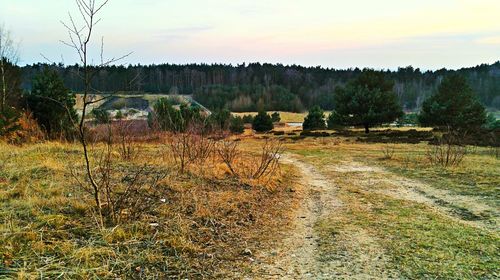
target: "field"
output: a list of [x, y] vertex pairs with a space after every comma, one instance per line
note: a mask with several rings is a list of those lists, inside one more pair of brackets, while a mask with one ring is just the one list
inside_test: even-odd
[[218, 163], [204, 170], [194, 169], [185, 174], [180, 174], [171, 159], [171, 155], [165, 152], [166, 144], [136, 143], [140, 148], [140, 154], [132, 160], [122, 160], [115, 151], [117, 169], [124, 173], [140, 169], [145, 165], [152, 166], [146, 171], [145, 185], [151, 177], [161, 176], [156, 188], [155, 201], [147, 202], [156, 206], [144, 211], [139, 219], [101, 230], [97, 228], [92, 213], [92, 199], [79, 187], [73, 171], [82, 169], [79, 145], [51, 142], [19, 147], [0, 144], [0, 200], [2, 204], [0, 215], [2, 222], [0, 226], [0, 277], [26, 279], [43, 278], [88, 279], [126, 277], [144, 278], [165, 277], [215, 278], [242, 273], [251, 263], [243, 252], [247, 250], [256, 251], [269, 240], [280, 235], [277, 229], [285, 227], [288, 221], [289, 210], [294, 208], [296, 197], [289, 190], [293, 185], [288, 175], [291, 167], [282, 167], [277, 183], [265, 185], [254, 181], [239, 181], [227, 176], [227, 168]]
[[[497, 158], [487, 148], [478, 148], [468, 156], [464, 164], [456, 168], [446, 169], [429, 165], [425, 157], [427, 144], [410, 145], [405, 144], [362, 144], [347, 142], [310, 140], [288, 146], [297, 160], [311, 166], [302, 173], [315, 178], [321, 178], [323, 186], [319, 188], [321, 198], [320, 207], [324, 209], [315, 222], [316, 241], [320, 256], [317, 265], [318, 276], [323, 271], [338, 271], [352, 277], [427, 279], [492, 279], [499, 276], [499, 204], [500, 166]], [[389, 148], [395, 150], [391, 158], [386, 158], [384, 151]]]
[[[281, 122], [290, 123], [288, 122], [297, 123], [302, 123], [307, 113], [298, 113], [286, 112], [282, 112], [280, 111]], [[257, 112], [240, 112], [236, 113], [233, 113], [234, 115], [239, 116], [250, 115], [254, 116], [257, 115]]]
[[[496, 149], [472, 146], [461, 165], [445, 168], [431, 165], [426, 156], [430, 147], [425, 141], [417, 144], [395, 143], [366, 143], [354, 136], [309, 137], [257, 135], [247, 132], [238, 141], [241, 151], [248, 156], [247, 162], [258, 159], [260, 148], [267, 139], [280, 139], [285, 148], [278, 173], [266, 180], [246, 180], [234, 178], [216, 156], [205, 165], [194, 165], [185, 173], [180, 173], [162, 137], [135, 143], [138, 153], [132, 160], [122, 159], [117, 151], [113, 153], [119, 176], [148, 165], [145, 185], [154, 177], [161, 178], [155, 186], [156, 202], [137, 219], [102, 229], [96, 228], [92, 213], [92, 198], [78, 187], [76, 170], [82, 170], [80, 146], [70, 143], [48, 142], [23, 146], [0, 145], [0, 198], [1, 202], [0, 277], [24, 279], [46, 278], [79, 279], [118, 278], [178, 278], [241, 279], [246, 277], [258, 279], [497, 279], [500, 275], [500, 165]], [[285, 121], [294, 121], [297, 114], [281, 114]], [[94, 149], [104, 149], [99, 143]]]

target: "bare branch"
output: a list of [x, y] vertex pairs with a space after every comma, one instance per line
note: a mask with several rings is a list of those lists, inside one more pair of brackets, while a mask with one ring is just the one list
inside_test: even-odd
[[48, 63], [55, 63], [49, 59], [42, 53], [40, 53], [40, 57], [41, 55], [43, 59], [44, 58]]

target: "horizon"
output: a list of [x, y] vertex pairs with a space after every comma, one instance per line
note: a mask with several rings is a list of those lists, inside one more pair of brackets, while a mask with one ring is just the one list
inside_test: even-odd
[[[219, 64], [234, 65], [256, 63], [264, 63], [340, 69], [369, 68], [394, 71], [401, 67], [411, 66], [424, 72], [442, 69], [456, 70], [486, 64], [493, 64], [500, 60], [500, 21], [496, 20], [500, 7], [500, 2], [491, 0], [445, 0], [438, 3], [429, 0], [400, 2], [393, 0], [385, 0], [375, 3], [359, 0], [348, 4], [341, 1], [297, 1], [291, 4], [284, 1], [269, 3], [262, 1], [215, 1], [199, 3], [192, 1], [177, 3], [156, 0], [138, 1], [131, 0], [115, 1], [111, 0], [101, 16], [103, 20], [97, 27], [96, 39], [104, 35], [106, 57], [118, 56], [133, 51], [132, 55], [119, 64], [129, 65], [176, 64]], [[74, 51], [58, 42], [66, 39], [65, 30], [60, 21], [67, 21], [69, 10], [76, 18], [77, 8], [73, 1], [62, 2], [54, 0], [41, 1], [27, 0], [23, 1], [4, 1], [0, 3], [0, 18], [15, 40], [20, 42], [21, 65], [52, 62], [73, 65], [77, 62]], [[98, 60], [94, 51], [93, 59]]]
[[[171, 63], [167, 62], [163, 63], [157, 63], [147, 64], [137, 63], [111, 64], [103, 67], [121, 66], [126, 68], [131, 67], [136, 67], [141, 66], [150, 67], [166, 65], [181, 66], [189, 67], [190, 66], [200, 66], [205, 65], [212, 66], [221, 65], [227, 67], [236, 67], [243, 65], [246, 67], [253, 64], [259, 64], [264, 65], [269, 64], [273, 66], [281, 65], [284, 67], [320, 68], [325, 70], [346, 71], [353, 71], [357, 69], [361, 70], [370, 69], [383, 72], [388, 71], [393, 72], [397, 72], [399, 68], [404, 68], [411, 67], [415, 70], [418, 70], [422, 73], [431, 72], [435, 72], [443, 70], [448, 71], [458, 71], [483, 66], [492, 66], [496, 64], [500, 64], [500, 59], [491, 63], [482, 63], [475, 65], [463, 67], [455, 69], [448, 68], [430, 69], [422, 69], [412, 65], [400, 66], [394, 69], [384, 68], [360, 67], [337, 68], [333, 67], [325, 67], [320, 65], [306, 66], [298, 64], [268, 63], [270, 62], [243, 62], [238, 64], [228, 63], [203, 63], [205, 62], [197, 63]], [[61, 63], [55, 62], [40, 61], [30, 64], [21, 65], [20, 67], [28, 67], [39, 64], [52, 66], [53, 65], [60, 67]], [[66, 68], [75, 66], [75, 64], [62, 64], [62, 67]]]

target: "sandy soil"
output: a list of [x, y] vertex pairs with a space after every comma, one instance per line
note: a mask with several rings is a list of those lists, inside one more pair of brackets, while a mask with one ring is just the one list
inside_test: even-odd
[[351, 182], [361, 189], [376, 193], [381, 193], [395, 198], [413, 201], [425, 204], [437, 211], [458, 221], [474, 226], [489, 230], [498, 230], [497, 223], [485, 223], [483, 219], [478, 221], [464, 219], [456, 211], [456, 206], [462, 207], [472, 213], [480, 213], [484, 211], [498, 211], [472, 197], [459, 196], [447, 191], [435, 189], [424, 183], [399, 176], [384, 169], [353, 161], [346, 161], [329, 169], [321, 170], [293, 155], [284, 155], [284, 163], [296, 165], [301, 172], [303, 188], [303, 202], [296, 214], [293, 228], [287, 234], [285, 239], [277, 242], [275, 247], [267, 249], [255, 256], [256, 260], [256, 268], [249, 279], [399, 279], [398, 272], [388, 269], [389, 259], [375, 237], [361, 228], [349, 227], [339, 229], [334, 239], [334, 244], [327, 244], [328, 248], [326, 256], [322, 247], [324, 243], [317, 228], [319, 223], [328, 223], [328, 219], [342, 214], [346, 207], [337, 196], [339, 189], [343, 187], [334, 181], [335, 176], [340, 176], [344, 173], [356, 173]]
[[320, 253], [321, 239], [315, 227], [318, 223], [327, 221], [329, 216], [341, 211], [344, 206], [336, 195], [338, 188], [334, 181], [327, 178], [313, 166], [292, 156], [288, 155], [284, 159], [284, 163], [293, 164], [302, 171], [302, 180], [305, 192], [302, 206], [296, 213], [295, 225], [286, 239], [279, 243], [277, 247], [262, 253], [258, 258], [260, 262], [257, 274], [253, 279], [385, 279], [392, 278], [393, 272], [389, 272], [385, 269], [386, 257], [375, 239], [366, 232], [358, 230], [352, 231], [348, 229], [339, 233], [335, 240], [337, 249], [326, 257]]

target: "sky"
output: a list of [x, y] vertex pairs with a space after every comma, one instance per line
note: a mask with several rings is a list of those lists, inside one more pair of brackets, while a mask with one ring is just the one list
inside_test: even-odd
[[[92, 57], [97, 62], [100, 40], [104, 37], [106, 57], [116, 57], [130, 52], [134, 53], [121, 62], [125, 64], [196, 63], [228, 63], [235, 64], [255, 62], [263, 62], [339, 68], [368, 67], [379, 69], [393, 69], [410, 65], [426, 70], [445, 68], [455, 69], [500, 61], [500, 0], [197, 0], [111, 0], [99, 16], [103, 19], [98, 25], [94, 40]], [[44, 57], [55, 63], [73, 64], [78, 61], [75, 52], [59, 42], [68, 37], [60, 21], [68, 21], [68, 11], [76, 17], [79, 13], [73, 0], [0, 0], [0, 21], [20, 43], [21, 65], [47, 61]]]

